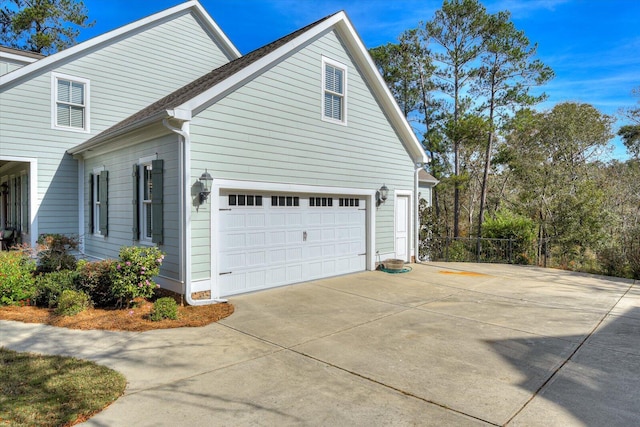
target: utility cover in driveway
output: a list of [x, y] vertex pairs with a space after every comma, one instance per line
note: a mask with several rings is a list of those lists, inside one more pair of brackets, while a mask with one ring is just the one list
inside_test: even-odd
[[282, 193], [221, 193], [220, 199], [219, 280], [222, 295], [229, 295], [366, 270], [366, 201], [353, 196], [317, 195]]

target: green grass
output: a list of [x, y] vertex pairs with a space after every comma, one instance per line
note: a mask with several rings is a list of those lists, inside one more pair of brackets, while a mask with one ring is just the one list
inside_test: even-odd
[[123, 394], [127, 380], [120, 374], [108, 368], [90, 362], [68, 357], [39, 355], [30, 353], [20, 353], [5, 349], [0, 347], [0, 426], [59, 426], [70, 425], [83, 420], [100, 411]]

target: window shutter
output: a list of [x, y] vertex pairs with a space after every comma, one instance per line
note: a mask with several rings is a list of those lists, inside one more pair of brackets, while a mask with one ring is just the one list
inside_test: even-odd
[[95, 228], [94, 227], [94, 223], [95, 219], [94, 214], [94, 202], [95, 198], [94, 189], [94, 184], [95, 176], [92, 172], [90, 175], [89, 184], [90, 191], [89, 198], [89, 213], [90, 211], [89, 220], [89, 227], [90, 233], [94, 233]]
[[102, 171], [99, 176], [99, 188], [100, 208], [100, 212], [99, 216], [100, 222], [99, 226], [100, 228], [100, 233], [104, 236], [108, 236], [108, 171]]
[[154, 243], [163, 244], [163, 160], [154, 160], [152, 163], [151, 179], [152, 177], [152, 197], [151, 201], [152, 215], [152, 242]]
[[22, 189], [21, 187], [22, 194], [21, 198], [22, 204], [22, 210], [21, 208], [22, 216], [22, 229], [25, 233], [29, 232], [30, 221], [29, 212], [29, 175], [23, 175], [21, 181]]
[[134, 164], [133, 167], [132, 179], [133, 183], [133, 197], [132, 201], [133, 213], [133, 227], [132, 225], [133, 240], [139, 240], [139, 203], [138, 199], [139, 195], [139, 170], [140, 166], [138, 164]]

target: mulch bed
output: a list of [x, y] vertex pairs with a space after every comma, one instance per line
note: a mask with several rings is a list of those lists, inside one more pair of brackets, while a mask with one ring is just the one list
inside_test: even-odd
[[178, 306], [178, 320], [172, 320], [150, 321], [149, 315], [153, 306], [153, 302], [139, 301], [134, 307], [127, 309], [88, 309], [74, 316], [59, 316], [55, 314], [53, 309], [48, 309], [29, 306], [17, 307], [0, 307], [0, 320], [10, 320], [28, 323], [38, 323], [73, 329], [92, 330], [133, 331], [138, 332], [159, 329], [186, 327], [198, 327], [207, 325], [229, 316], [234, 312], [234, 305], [227, 303], [223, 303], [199, 306]]

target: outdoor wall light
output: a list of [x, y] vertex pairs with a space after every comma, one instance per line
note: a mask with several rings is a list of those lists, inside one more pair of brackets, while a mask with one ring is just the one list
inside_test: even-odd
[[211, 193], [210, 188], [210, 184], [213, 180], [212, 176], [208, 172], [206, 168], [205, 170], [199, 178], [202, 186], [199, 195], [199, 204], [202, 205], [207, 201], [210, 194]]
[[383, 184], [383, 186], [376, 192], [377, 206], [379, 206], [386, 202], [386, 201], [388, 197], [388, 193], [389, 189], [387, 188], [385, 184]]

